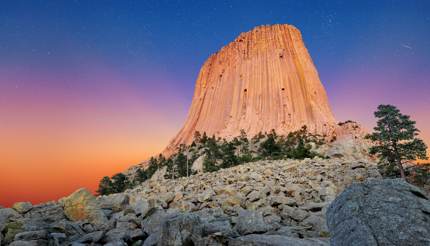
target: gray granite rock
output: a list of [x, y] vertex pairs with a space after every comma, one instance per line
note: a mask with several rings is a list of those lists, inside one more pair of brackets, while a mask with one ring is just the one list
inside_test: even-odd
[[321, 239], [302, 239], [276, 235], [249, 234], [251, 235], [248, 235], [232, 239], [229, 240], [229, 246], [328, 246], [329, 244], [327, 240]]
[[200, 217], [194, 214], [185, 213], [183, 214], [177, 214], [173, 216], [169, 216], [169, 218], [164, 221], [161, 228], [159, 245], [164, 246], [172, 246], [191, 245], [195, 245], [202, 238], [203, 234], [203, 225]]
[[265, 222], [261, 212], [245, 210], [241, 209], [239, 212], [239, 217], [238, 215], [237, 223], [234, 228], [238, 231], [239, 234], [243, 235], [255, 233], [263, 233], [268, 231], [271, 229], [270, 225], [269, 225]]
[[394, 245], [411, 246], [430, 245], [430, 201], [426, 194], [418, 188], [400, 179], [387, 179], [385, 180], [369, 180], [360, 184], [354, 184], [349, 187], [337, 197], [329, 207], [327, 213], [327, 223], [330, 230], [331, 238], [331, 244], [335, 246], [340, 245]]

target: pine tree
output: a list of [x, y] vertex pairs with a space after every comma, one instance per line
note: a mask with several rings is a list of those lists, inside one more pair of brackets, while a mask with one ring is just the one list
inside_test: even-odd
[[136, 173], [136, 175], [135, 182], [140, 183], [141, 183], [147, 180], [148, 178], [147, 172], [143, 168], [139, 168]]
[[178, 153], [175, 159], [175, 164], [176, 164], [179, 177], [184, 177], [188, 176], [191, 172], [191, 168], [188, 164], [187, 156], [182, 152], [182, 151]]
[[200, 143], [204, 145], [206, 145], [209, 138], [208, 137], [206, 133], [207, 132], [204, 132], [200, 140]]
[[100, 195], [107, 195], [112, 193], [113, 192], [112, 189], [113, 184], [111, 180], [107, 175], [100, 180], [99, 185], [97, 192]]
[[216, 159], [215, 159], [210, 156], [206, 156], [203, 163], [203, 171], [206, 172], [212, 172], [217, 171], [221, 168], [216, 164]]
[[381, 165], [388, 171], [396, 171], [397, 168], [400, 172], [400, 176], [405, 180], [405, 172], [403, 166], [405, 162], [421, 159], [427, 159], [426, 152], [427, 146], [418, 136], [419, 131], [415, 126], [416, 122], [410, 119], [410, 116], [404, 115], [394, 106], [390, 105], [380, 105], [374, 115], [378, 120], [373, 133], [367, 136], [368, 139], [372, 140], [375, 145], [370, 148], [369, 152], [379, 157]]
[[168, 158], [170, 159], [166, 159], [165, 162], [166, 169], [165, 178], [171, 179], [175, 179], [175, 178], [179, 177], [178, 170], [176, 163], [173, 160], [173, 158]]
[[225, 140], [224, 139], [222, 146], [221, 145], [222, 155], [222, 167], [225, 168], [231, 167], [237, 165], [238, 163], [238, 159], [235, 153], [235, 145], [233, 142], [229, 142]]
[[119, 173], [112, 176], [112, 191], [113, 193], [117, 193], [125, 191], [128, 188], [130, 188], [130, 184], [127, 176], [122, 173]]
[[267, 133], [266, 139], [261, 143], [260, 148], [261, 155], [264, 157], [269, 157], [273, 159], [276, 159], [280, 157], [281, 155], [281, 148], [279, 144], [277, 142], [277, 138], [278, 138], [276, 133], [273, 129], [268, 135]]

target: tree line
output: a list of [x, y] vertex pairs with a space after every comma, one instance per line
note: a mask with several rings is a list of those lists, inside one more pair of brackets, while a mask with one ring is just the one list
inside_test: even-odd
[[[325, 143], [325, 136], [310, 133], [304, 125], [300, 130], [292, 132], [286, 135], [279, 135], [273, 130], [269, 132], [260, 133], [249, 139], [245, 131], [241, 131], [240, 135], [229, 140], [213, 136], [209, 137], [206, 133], [195, 132], [193, 142], [189, 145], [180, 145], [176, 153], [167, 158], [160, 154], [158, 157], [152, 157], [148, 162], [147, 168], [139, 168], [132, 178], [122, 173], [116, 174], [111, 177], [103, 177], [99, 184], [98, 193], [102, 195], [121, 192], [137, 185], [152, 177], [157, 170], [166, 167], [165, 178], [172, 179], [193, 175], [195, 171], [192, 169], [192, 165], [199, 157], [203, 156], [203, 172], [211, 172], [258, 160], [297, 159], [313, 158], [320, 155], [313, 150]], [[379, 169], [382, 175], [388, 177], [395, 177], [399, 176], [406, 179], [407, 174], [422, 184], [430, 185], [430, 165], [419, 165], [407, 168], [403, 166], [419, 159], [423, 160], [427, 159], [427, 145], [418, 137], [419, 131], [416, 127], [416, 122], [411, 120], [409, 116], [403, 114], [393, 105], [380, 105], [375, 113], [377, 124], [372, 133], [365, 137], [373, 142], [368, 153], [375, 156], [379, 159]]]

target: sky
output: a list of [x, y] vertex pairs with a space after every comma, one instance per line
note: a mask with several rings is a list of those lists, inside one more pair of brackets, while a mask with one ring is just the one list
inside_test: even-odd
[[195, 80], [201, 66], [206, 58], [240, 34], [258, 25], [283, 23], [292, 24], [301, 30], [306, 45], [318, 70], [337, 120], [356, 120], [370, 130], [374, 124], [373, 112], [379, 104], [394, 104], [404, 113], [412, 116], [421, 131], [421, 137], [430, 143], [430, 14], [430, 1], [265, 1], [249, 0], [223, 1], [167, 1], [161, 0], [127, 1], [6, 0], [1, 2], [0, 13], [0, 205], [8, 206], [17, 201], [30, 201], [34, 203], [57, 199], [81, 187], [86, 187], [94, 191], [103, 176], [112, 175], [161, 151], [183, 124], [192, 98]]

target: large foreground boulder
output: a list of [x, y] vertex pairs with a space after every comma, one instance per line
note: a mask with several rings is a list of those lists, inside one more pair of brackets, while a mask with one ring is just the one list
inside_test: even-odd
[[335, 246], [340, 245], [395, 245], [410, 246], [430, 245], [430, 201], [427, 195], [418, 188], [400, 179], [387, 179], [385, 180], [369, 180], [359, 184], [353, 184], [337, 197], [329, 207], [327, 213], [327, 222], [331, 236], [331, 245]]
[[101, 226], [106, 225], [108, 221], [105, 215], [100, 208], [99, 204], [94, 196], [86, 189], [79, 189], [69, 196], [64, 198], [60, 200], [60, 203], [63, 204], [65, 214], [70, 220], [75, 221], [87, 221], [95, 225]]

